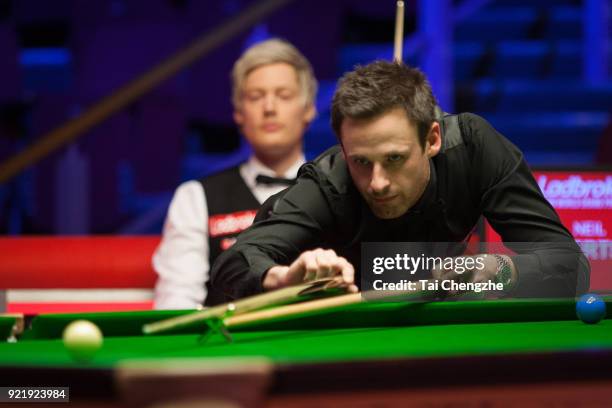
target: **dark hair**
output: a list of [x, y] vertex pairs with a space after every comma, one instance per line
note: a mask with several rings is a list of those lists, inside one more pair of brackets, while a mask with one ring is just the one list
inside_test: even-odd
[[436, 120], [436, 108], [437, 104], [430, 85], [425, 76], [420, 70], [408, 66], [402, 63], [383, 61], [376, 61], [364, 66], [357, 66], [355, 70], [346, 74], [340, 79], [332, 101], [331, 116], [331, 125], [338, 138], [341, 139], [341, 126], [344, 118], [359, 119], [371, 119], [399, 107], [403, 108], [409, 120], [416, 125], [421, 146], [425, 146], [425, 140], [431, 125]]

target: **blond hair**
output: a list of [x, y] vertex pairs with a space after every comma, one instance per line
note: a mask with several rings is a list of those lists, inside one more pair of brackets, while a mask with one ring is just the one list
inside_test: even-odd
[[244, 82], [248, 74], [260, 66], [277, 63], [286, 63], [292, 66], [296, 71], [300, 87], [304, 100], [306, 106], [314, 103], [316, 96], [318, 84], [314, 76], [313, 70], [309, 62], [298, 49], [288, 42], [280, 39], [274, 38], [256, 44], [247, 49], [235, 63], [233, 67], [231, 75], [232, 85], [232, 102], [236, 110], [240, 109]]

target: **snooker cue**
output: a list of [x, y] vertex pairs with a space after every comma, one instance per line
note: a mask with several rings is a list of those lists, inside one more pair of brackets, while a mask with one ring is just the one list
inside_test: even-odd
[[[237, 316], [230, 316], [224, 320], [224, 326], [228, 328], [247, 325], [253, 323], [260, 323], [280, 318], [293, 317], [308, 313], [327, 310], [331, 308], [346, 306], [370, 300], [385, 300], [389, 301], [393, 300], [402, 301], [431, 301], [443, 295], [444, 291], [440, 290], [414, 289], [416, 290], [392, 291], [371, 291], [348, 294], [291, 305], [282, 306], [275, 308], [257, 311]], [[429, 279], [428, 282], [436, 282], [436, 279]]]
[[315, 311], [324, 310], [335, 307], [339, 307], [359, 303], [363, 301], [363, 296], [361, 292], [349, 294], [291, 305], [248, 313], [242, 315], [229, 317], [224, 320], [224, 326], [227, 328], [254, 323], [259, 323], [284, 317], [294, 316]]
[[182, 327], [197, 322], [204, 321], [208, 319], [217, 318], [222, 319], [229, 314], [237, 315], [249, 312], [266, 307], [304, 300], [313, 295], [322, 295], [346, 291], [347, 287], [342, 283], [341, 279], [335, 278], [328, 278], [288, 287], [238, 300], [238, 301], [215, 306], [191, 313], [143, 325], [143, 334], [153, 334]]
[[394, 45], [394, 49], [393, 62], [401, 62], [403, 59], [403, 46], [404, 6], [404, 1], [400, 0], [396, 4], [396, 13], [395, 28]]
[[13, 318], [14, 320], [13, 327], [11, 331], [11, 336], [17, 336], [22, 334], [25, 328], [25, 319], [23, 313], [0, 313], [0, 317], [9, 318]]

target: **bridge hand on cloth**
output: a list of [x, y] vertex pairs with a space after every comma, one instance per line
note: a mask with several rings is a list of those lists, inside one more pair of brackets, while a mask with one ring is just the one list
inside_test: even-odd
[[349, 292], [357, 292], [358, 288], [355, 284], [355, 271], [353, 265], [347, 261], [344, 257], [338, 256], [333, 250], [319, 248], [303, 252], [290, 266], [284, 266], [278, 265], [273, 267], [268, 270], [262, 284], [266, 290], [271, 290], [283, 287], [294, 285], [319, 279], [336, 277], [348, 285]]

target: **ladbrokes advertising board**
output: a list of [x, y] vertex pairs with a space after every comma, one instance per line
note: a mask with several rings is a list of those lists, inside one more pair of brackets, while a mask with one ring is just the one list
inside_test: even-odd
[[[534, 175], [539, 186], [547, 199], [555, 208], [564, 224], [580, 244], [591, 263], [592, 270], [591, 277], [591, 290], [607, 290], [612, 289], [612, 171], [558, 171], [535, 171]], [[485, 231], [485, 241], [490, 242], [499, 242], [500, 238], [487, 223]]]

